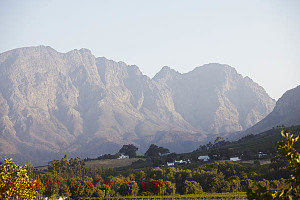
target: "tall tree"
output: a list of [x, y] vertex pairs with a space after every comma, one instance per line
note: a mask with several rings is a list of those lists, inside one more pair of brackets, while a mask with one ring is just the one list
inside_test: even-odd
[[158, 145], [152, 144], [151, 144], [149, 148], [145, 154], [143, 155], [146, 157], [152, 158], [159, 157], [164, 154], [170, 153], [169, 149], [161, 147], [156, 146]]
[[131, 158], [132, 157], [136, 157], [136, 151], [139, 149], [132, 144], [128, 144], [130, 145], [123, 145], [123, 146], [119, 151], [119, 153], [127, 155]]

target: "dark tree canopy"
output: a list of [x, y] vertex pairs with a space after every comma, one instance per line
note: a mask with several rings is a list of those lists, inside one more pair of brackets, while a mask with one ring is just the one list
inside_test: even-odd
[[126, 155], [127, 155], [131, 158], [132, 157], [136, 157], [136, 151], [139, 149], [132, 144], [128, 144], [130, 145], [123, 145], [123, 146], [119, 151], [119, 153]]
[[156, 146], [158, 145], [152, 144], [151, 144], [149, 148], [145, 154], [144, 153], [145, 157], [153, 158], [158, 157], [164, 154], [170, 153], [169, 149], [161, 147]]
[[215, 144], [219, 142], [224, 141], [224, 138], [221, 136], [217, 136], [217, 137], [214, 142]]

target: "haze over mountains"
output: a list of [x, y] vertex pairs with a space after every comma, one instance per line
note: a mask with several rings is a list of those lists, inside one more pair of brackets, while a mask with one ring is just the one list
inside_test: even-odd
[[299, 105], [300, 99], [300, 85], [288, 91], [283, 94], [283, 95], [276, 103], [276, 105], [273, 111], [262, 120], [253, 126], [242, 133], [243, 135], [260, 133], [261, 132], [283, 125], [287, 127], [300, 124], [300, 103]]
[[169, 148], [173, 151], [180, 152], [194, 150], [202, 142], [208, 139], [233, 132], [246, 130], [261, 120], [271, 112], [275, 105], [275, 101], [268, 96], [264, 89], [248, 77], [242, 77], [233, 67], [214, 63], [195, 68], [193, 71], [183, 74], [164, 66], [152, 79], [142, 74], [137, 66], [127, 65], [122, 62], [116, 62], [103, 57], [97, 58], [87, 49], [75, 50], [65, 53], [60, 53], [49, 47], [39, 46], [16, 49], [0, 54], [0, 155], [8, 155], [14, 157], [17, 162], [30, 162], [34, 164], [43, 164], [66, 153], [70, 155], [83, 156], [97, 156], [103, 153], [115, 153], [122, 145], [131, 143], [137, 146], [143, 152], [153, 143]]

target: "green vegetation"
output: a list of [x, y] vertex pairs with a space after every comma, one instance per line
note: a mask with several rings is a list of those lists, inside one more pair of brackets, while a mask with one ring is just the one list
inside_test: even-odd
[[145, 157], [147, 157], [153, 159], [159, 158], [160, 156], [165, 154], [170, 153], [169, 149], [168, 149], [161, 147], [156, 146], [158, 145], [153, 144], [152, 143], [147, 151], [146, 150]]
[[132, 144], [128, 144], [130, 145], [123, 145], [123, 146], [119, 151], [120, 154], [123, 154], [129, 156], [131, 158], [137, 157], [136, 156], [136, 151], [139, 149]]
[[[275, 128], [256, 135], [251, 134], [246, 136], [236, 141], [231, 142], [223, 140], [217, 137], [213, 145], [210, 141], [207, 145], [201, 145], [195, 152], [185, 154], [185, 156], [191, 158], [198, 155], [218, 155], [215, 159], [213, 156], [210, 157], [214, 160], [227, 159], [231, 156], [238, 156], [242, 158], [242, 160], [253, 160], [258, 159], [257, 155], [259, 152], [263, 152], [267, 154], [264, 158], [273, 158], [277, 153], [277, 143], [282, 140], [281, 131], [282, 129]], [[293, 133], [297, 136], [300, 135], [300, 126], [293, 126], [291, 127], [286, 127], [285, 130]], [[284, 124], [279, 127], [284, 127]]]
[[153, 200], [170, 199], [174, 200], [179, 199], [204, 199], [202, 200], [209, 199], [228, 199], [226, 200], [233, 199], [237, 200], [242, 199], [246, 199], [246, 193], [242, 192], [237, 192], [239, 193], [209, 193], [201, 194], [183, 195], [179, 195], [161, 196], [136, 196], [118, 197], [107, 197], [104, 199], [134, 199]]
[[249, 199], [253, 199], [257, 200], [262, 199], [262, 200], [275, 199], [287, 199], [291, 200], [295, 199], [296, 200], [300, 199], [300, 153], [297, 151], [298, 147], [294, 145], [298, 141], [299, 137], [293, 138], [293, 134], [292, 134], [287, 131], [282, 131], [282, 135], [286, 140], [278, 143], [278, 148], [280, 151], [280, 155], [286, 158], [288, 165], [288, 169], [292, 172], [289, 179], [285, 181], [287, 187], [281, 188], [276, 184], [273, 184], [271, 188], [268, 187], [259, 183], [255, 184], [255, 187], [251, 189], [248, 189], [247, 196]]
[[[223, 161], [203, 162], [195, 162], [196, 159], [191, 163], [181, 164], [169, 167], [165, 166], [158, 166], [164, 163], [174, 161], [175, 159], [188, 160], [198, 156], [197, 152], [206, 152], [216, 155], [216, 160], [227, 157], [224, 148], [229, 146], [234, 147], [233, 152], [238, 149], [245, 152], [246, 150], [245, 143], [252, 144], [254, 138], [258, 139], [258, 144], [270, 136], [266, 133], [255, 136], [248, 136], [236, 142], [226, 142], [222, 137], [218, 137], [208, 150], [198, 150], [189, 154], [177, 154], [173, 153], [164, 155], [169, 150], [152, 144], [146, 154], [148, 158], [136, 158], [134, 163], [132, 159], [94, 160], [86, 159], [86, 162], [78, 158], [74, 158], [68, 159], [67, 156], [59, 160], [50, 161], [46, 170], [38, 170], [27, 167], [29, 176], [28, 181], [34, 180], [38, 187], [32, 189], [36, 196], [46, 195], [50, 197], [57, 194], [74, 199], [84, 198], [95, 199], [110, 199], [115, 198], [138, 199], [194, 199], [199, 198], [208, 199], [212, 197], [243, 199], [247, 190], [249, 199], [265, 199], [269, 198], [286, 199], [299, 195], [299, 153], [294, 144], [298, 141], [286, 131], [283, 135], [287, 140], [279, 143], [280, 154], [272, 157], [270, 164], [260, 165], [259, 160], [253, 164], [238, 162]], [[100, 165], [91, 165], [91, 163], [102, 162], [107, 161], [114, 162], [118, 161], [122, 162], [129, 161], [133, 164], [129, 166], [122, 165], [117, 168], [105, 168]], [[15, 173], [11, 173], [11, 178], [17, 177]], [[0, 165], [2, 170], [7, 163], [7, 159], [5, 164]], [[126, 146], [125, 149], [132, 149], [134, 153], [134, 148]], [[279, 137], [272, 135], [275, 138]]]
[[[257, 181], [262, 184], [269, 185], [276, 184], [285, 187], [284, 181], [273, 180], [274, 169], [269, 166], [264, 166], [221, 161], [204, 164], [179, 165], [175, 167], [149, 167], [137, 170], [130, 169], [119, 171], [114, 169], [94, 168], [87, 168], [83, 165], [77, 168], [77, 173], [73, 173], [74, 169], [70, 168], [63, 170], [64, 166], [64, 161], [55, 163], [62, 163], [56, 166], [55, 171], [44, 173], [33, 173], [34, 179], [39, 179], [44, 185], [43, 194], [50, 195], [59, 194], [73, 198], [86, 197], [90, 198], [130, 196], [151, 196], [155, 195], [162, 196], [195, 194], [218, 193], [222, 193], [227, 192], [231, 193], [240, 192], [245, 192], [248, 188], [253, 186], [253, 182]], [[288, 172], [287, 169], [282, 169], [281, 173], [277, 176], [285, 177]]]

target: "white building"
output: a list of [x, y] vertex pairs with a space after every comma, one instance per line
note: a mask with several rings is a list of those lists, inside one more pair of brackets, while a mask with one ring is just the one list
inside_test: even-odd
[[207, 162], [209, 160], [209, 156], [207, 155], [203, 155], [205, 156], [200, 156], [199, 155], [198, 160], [205, 162]]
[[121, 154], [118, 159], [128, 159], [129, 157], [129, 156], [122, 154]]
[[259, 159], [260, 158], [267, 156], [267, 154], [262, 152], [259, 152], [258, 155]]
[[242, 160], [238, 157], [230, 157], [230, 161], [237, 162], [235, 161], [239, 161]]
[[174, 166], [174, 162], [169, 162], [171, 163], [167, 162], [167, 166]]
[[187, 164], [188, 162], [189, 161], [182, 160], [178, 160], [180, 161], [175, 160], [174, 163], [177, 164]]
[[51, 198], [44, 195], [43, 196], [43, 200], [66, 200], [67, 198], [68, 197], [63, 197], [57, 194], [56, 193], [55, 197]]

